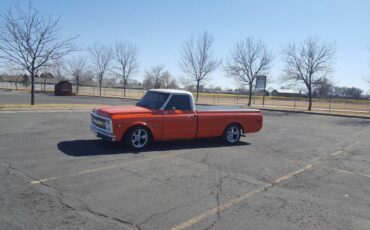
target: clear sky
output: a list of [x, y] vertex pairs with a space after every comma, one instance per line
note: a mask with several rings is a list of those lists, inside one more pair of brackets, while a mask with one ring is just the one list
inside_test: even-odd
[[[178, 66], [179, 52], [183, 41], [206, 30], [213, 34], [215, 39], [214, 46], [214, 54], [220, 58], [225, 58], [236, 42], [250, 36], [263, 40], [272, 51], [275, 57], [270, 75], [277, 81], [283, 66], [281, 59], [281, 49], [286, 43], [301, 41], [309, 36], [316, 37], [329, 42], [335, 42], [337, 50], [332, 78], [335, 83], [341, 86], [353, 86], [368, 90], [363, 78], [370, 75], [370, 0], [270, 0], [250, 1], [226, 0], [222, 1], [214, 0], [157, 0], [153, 1], [125, 0], [33, 0], [34, 6], [46, 15], [61, 16], [60, 24], [63, 28], [64, 37], [79, 35], [77, 43], [81, 48], [86, 48], [96, 42], [107, 44], [113, 43], [117, 40], [128, 41], [137, 45], [139, 49], [140, 72], [135, 77], [140, 81], [146, 68], [162, 63], [175, 77], [182, 74]], [[212, 74], [213, 78], [207, 83], [216, 86], [235, 88], [235, 83], [220, 70]], [[17, 2], [22, 6], [27, 6], [28, 1], [0, 0], [0, 13]]]

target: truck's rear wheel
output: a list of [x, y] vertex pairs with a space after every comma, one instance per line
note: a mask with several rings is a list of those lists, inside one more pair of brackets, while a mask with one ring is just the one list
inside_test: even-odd
[[140, 126], [136, 126], [138, 127], [134, 127], [128, 131], [128, 132], [125, 136], [124, 142], [127, 147], [134, 150], [139, 150], [143, 149], [150, 143], [151, 137], [150, 133], [147, 128]]
[[235, 144], [239, 142], [241, 135], [241, 127], [237, 124], [231, 124], [225, 129], [222, 139], [223, 137], [223, 141], [227, 144]]

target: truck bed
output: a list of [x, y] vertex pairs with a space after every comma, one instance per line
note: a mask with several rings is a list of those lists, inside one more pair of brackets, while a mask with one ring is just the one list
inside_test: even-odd
[[243, 129], [244, 133], [251, 133], [256, 132], [260, 130], [262, 126], [262, 120], [263, 120], [261, 111], [257, 109], [244, 108], [237, 106], [217, 106], [199, 105], [195, 106], [198, 122], [198, 127], [197, 137], [202, 137], [221, 136], [227, 126], [231, 123], [236, 123], [240, 124]]
[[217, 111], [221, 112], [228, 111], [233, 112], [237, 111], [246, 112], [258, 112], [261, 110], [248, 108], [244, 108], [237, 106], [232, 106], [214, 105], [195, 105], [195, 110], [198, 112], [206, 112]]

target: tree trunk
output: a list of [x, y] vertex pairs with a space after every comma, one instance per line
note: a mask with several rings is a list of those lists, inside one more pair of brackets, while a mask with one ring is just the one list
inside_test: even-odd
[[44, 76], [43, 92], [45, 93], [46, 91], [46, 76]]
[[99, 80], [99, 96], [101, 96], [101, 88], [102, 82], [103, 81]]
[[124, 80], [124, 98], [126, 98], [126, 90], [127, 84], [126, 80]]
[[30, 73], [31, 77], [31, 105], [34, 105], [34, 73], [32, 73], [34, 72]]
[[249, 93], [248, 106], [251, 106], [252, 93], [252, 89], [253, 85], [251, 84], [249, 84]]
[[198, 80], [196, 88], [196, 102], [198, 102], [199, 92], [199, 87], [200, 83]]
[[309, 100], [308, 111], [311, 111], [312, 107], [312, 91], [310, 87], [308, 90], [308, 96]]
[[[78, 95], [79, 91], [79, 79], [77, 79], [76, 82], [76, 95]], [[79, 77], [78, 76], [78, 78], [79, 78]]]

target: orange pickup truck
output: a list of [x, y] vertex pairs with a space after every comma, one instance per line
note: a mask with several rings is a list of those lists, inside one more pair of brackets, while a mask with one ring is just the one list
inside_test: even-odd
[[137, 104], [133, 106], [114, 106], [95, 109], [91, 112], [91, 129], [97, 137], [107, 140], [117, 142], [123, 141], [127, 147], [137, 150], [143, 149], [152, 141], [160, 141], [214, 137], [221, 137], [226, 144], [234, 144], [239, 142], [240, 137], [247, 133], [251, 133], [259, 131], [262, 127], [263, 118], [261, 112], [256, 109], [243, 109], [239, 108], [231, 109], [225, 109], [219, 106], [195, 106], [193, 95], [189, 92], [180, 90], [160, 89], [149, 90]]

